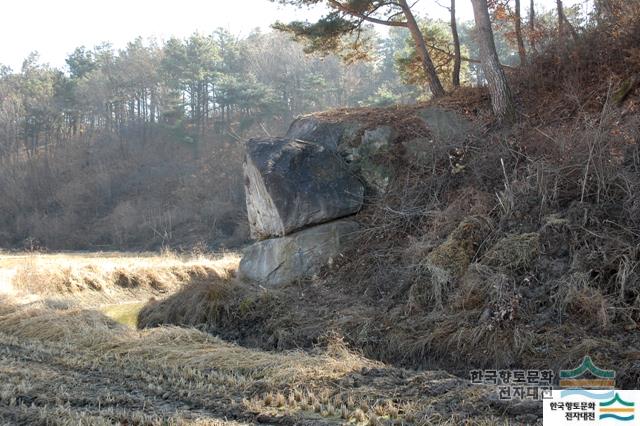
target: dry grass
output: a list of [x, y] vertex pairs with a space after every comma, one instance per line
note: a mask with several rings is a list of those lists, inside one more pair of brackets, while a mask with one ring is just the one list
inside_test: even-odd
[[195, 258], [179, 256], [171, 253], [165, 253], [161, 255], [143, 254], [96, 253], [88, 255], [80, 253], [58, 254], [31, 254], [18, 255], [0, 255], [0, 267], [3, 272], [5, 293], [12, 292], [15, 300], [32, 301], [37, 298], [66, 299], [73, 303], [82, 302], [83, 306], [145, 300], [151, 297], [163, 297], [175, 291], [187, 283], [197, 280], [205, 280], [217, 277], [228, 277], [235, 269], [240, 258], [235, 254], [203, 256]]
[[485, 253], [482, 260], [483, 264], [501, 269], [510, 270], [526, 270], [532, 267], [539, 253], [539, 233], [528, 233], [526, 234], [512, 235], [502, 238]]
[[[104, 293], [114, 296], [132, 289], [122, 289], [117, 280], [109, 279], [99, 289], [89, 286], [64, 287], [47, 285], [45, 280], [21, 287], [17, 293], [0, 295], [0, 416], [13, 424], [133, 424], [208, 425], [262, 422], [288, 424], [386, 424], [392, 422], [408, 424], [456, 423], [461, 414], [467, 424], [498, 424], [502, 419], [486, 403], [493, 390], [467, 387], [464, 381], [442, 372], [413, 372], [390, 367], [349, 350], [342, 340], [333, 337], [323, 348], [308, 352], [298, 351], [269, 352], [238, 346], [193, 328], [171, 327], [137, 330], [123, 323], [132, 323], [131, 312], [141, 306], [136, 303], [101, 305]], [[226, 287], [235, 285], [231, 266], [238, 258], [194, 260], [152, 257], [148, 258], [65, 255], [32, 257], [29, 270], [42, 271], [53, 266], [81, 270], [101, 264], [100, 277], [111, 277], [126, 264], [148, 270], [152, 268], [192, 268], [203, 262], [211, 269], [210, 275], [196, 279], [219, 297]], [[23, 268], [23, 261], [14, 256], [1, 258], [5, 267]], [[156, 294], [155, 286], [142, 286], [134, 296]], [[465, 417], [472, 406], [485, 408], [474, 408], [475, 417]], [[31, 289], [37, 290], [27, 302], [24, 298]], [[181, 287], [177, 284], [169, 288], [168, 293]]]
[[611, 321], [609, 309], [612, 304], [607, 299], [598, 288], [594, 287], [590, 282], [589, 276], [584, 273], [575, 273], [566, 277], [559, 282], [557, 291], [554, 297], [554, 303], [560, 315], [559, 321], [561, 322], [567, 317], [577, 320], [586, 325], [595, 325], [605, 330], [610, 325]]
[[336, 380], [350, 372], [367, 367], [371, 369], [380, 365], [349, 352], [341, 345], [332, 346], [324, 355], [312, 356], [299, 352], [277, 354], [249, 349], [227, 343], [200, 331], [175, 327], [159, 328], [140, 331], [124, 328], [98, 312], [76, 309], [60, 311], [37, 304], [22, 308], [2, 306], [1, 310], [0, 327], [3, 333], [23, 339], [28, 339], [63, 347], [69, 347], [93, 357], [131, 358], [151, 363], [164, 369], [201, 369], [214, 368], [225, 375], [228, 380], [242, 383], [251, 380], [264, 379], [275, 385], [289, 384], [293, 386], [304, 384], [312, 380]]
[[145, 305], [145, 302], [130, 302], [121, 304], [107, 305], [100, 310], [108, 317], [119, 323], [133, 328], [137, 328], [138, 316], [140, 312]]

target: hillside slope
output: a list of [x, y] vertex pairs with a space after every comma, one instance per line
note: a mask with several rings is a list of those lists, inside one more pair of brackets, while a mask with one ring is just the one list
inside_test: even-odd
[[620, 388], [638, 388], [640, 378], [640, 338], [637, 332], [640, 315], [640, 223], [638, 217], [640, 180], [638, 71], [640, 60], [633, 47], [639, 40], [636, 24], [613, 37], [603, 29], [594, 30], [570, 46], [560, 46], [536, 58], [528, 70], [511, 76], [520, 104], [520, 119], [512, 126], [500, 127], [493, 123], [485, 90], [462, 89], [430, 106], [458, 112], [474, 122], [474, 131], [463, 138], [440, 139], [436, 128], [415, 127], [418, 111], [427, 105], [381, 109], [338, 110], [314, 115], [314, 119], [333, 125], [358, 121], [370, 127], [393, 123], [403, 128], [384, 161], [395, 170], [386, 193], [370, 196], [357, 218], [363, 226], [357, 246], [315, 278], [268, 290], [235, 281], [222, 295], [206, 284], [190, 287], [163, 302], [148, 305], [140, 314], [139, 325], [177, 324], [200, 325], [215, 334], [248, 345], [271, 349], [309, 347], [323, 342], [327, 333], [337, 334], [367, 356], [402, 366], [442, 368], [465, 375], [473, 368], [563, 368], [577, 363], [587, 354], [601, 367], [616, 369]]

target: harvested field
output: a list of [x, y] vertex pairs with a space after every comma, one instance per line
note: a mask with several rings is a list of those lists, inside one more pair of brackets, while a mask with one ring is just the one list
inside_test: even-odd
[[[370, 360], [351, 350], [338, 338], [327, 340], [322, 348], [273, 352], [239, 346], [193, 328], [172, 326], [141, 330], [130, 327], [137, 312], [149, 298], [163, 299], [189, 287], [232, 288], [235, 256], [189, 259], [163, 256], [69, 255], [2, 255], [3, 278], [12, 277], [12, 282], [3, 281], [0, 310], [0, 424], [92, 424], [188, 424], [203, 425], [264, 423], [269, 424], [503, 424], [510, 420], [532, 421], [537, 418], [537, 405], [521, 404], [508, 409], [496, 399], [494, 390], [470, 385], [466, 381], [441, 371], [411, 371]], [[138, 280], [136, 286], [122, 286], [123, 280], [113, 278], [126, 270], [130, 276], [156, 277], [163, 286], [142, 284], [145, 280]], [[85, 284], [99, 279], [100, 286]], [[26, 281], [26, 276], [37, 277], [37, 281]], [[68, 285], [68, 277], [74, 277], [73, 286]]]
[[239, 257], [231, 254], [225, 256], [190, 258], [170, 253], [162, 255], [106, 252], [101, 253], [17, 254], [0, 255], [0, 268], [4, 292], [17, 295], [19, 301], [47, 298], [51, 299], [62, 298], [67, 302], [97, 305], [101, 304], [145, 301], [152, 297], [160, 298], [176, 290], [186, 283], [196, 280], [228, 275], [236, 267]]

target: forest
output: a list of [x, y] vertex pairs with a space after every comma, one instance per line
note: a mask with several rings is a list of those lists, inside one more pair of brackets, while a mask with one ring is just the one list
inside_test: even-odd
[[[256, 30], [242, 38], [222, 29], [163, 42], [138, 38], [119, 50], [106, 43], [92, 48], [79, 47], [65, 59], [66, 66], [59, 70], [39, 61], [37, 51], [27, 57], [19, 71], [0, 65], [0, 193], [0, 238], [6, 247], [66, 249], [160, 248], [164, 246], [184, 249], [205, 243], [211, 246], [239, 246], [247, 237], [241, 181], [241, 141], [250, 136], [280, 134], [296, 116], [337, 107], [372, 107], [414, 103], [431, 97], [415, 48], [406, 28], [392, 28], [386, 35], [364, 25], [361, 40], [367, 40], [354, 54], [355, 34], [339, 49], [309, 52], [309, 46], [280, 31], [263, 32]], [[456, 67], [456, 47], [449, 22], [425, 19], [420, 22], [431, 43], [430, 49], [437, 71], [448, 88], [461, 84], [475, 87], [484, 81], [472, 22], [459, 22], [456, 31], [461, 60]], [[518, 40], [514, 32], [514, 10], [496, 3], [496, 42], [501, 61], [509, 67], [519, 64]], [[524, 42], [528, 49], [545, 47], [555, 36], [555, 10], [541, 11], [532, 26], [523, 19]], [[591, 21], [575, 7], [564, 12], [575, 28], [586, 28]]]

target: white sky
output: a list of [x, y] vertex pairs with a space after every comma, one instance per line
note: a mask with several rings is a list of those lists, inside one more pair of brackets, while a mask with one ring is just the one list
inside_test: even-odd
[[[313, 19], [321, 15], [322, 9], [309, 10], [283, 6], [264, 0], [39, 0], [3, 0], [3, 21], [0, 27], [0, 63], [19, 71], [23, 60], [31, 51], [39, 51], [42, 62], [47, 62], [54, 66], [63, 66], [65, 57], [79, 46], [84, 45], [90, 48], [106, 40], [118, 49], [138, 36], [145, 38], [154, 37], [161, 40], [174, 36], [185, 37], [196, 31], [208, 34], [218, 27], [226, 28], [235, 34], [246, 34], [256, 27], [266, 29], [277, 20], [283, 21]], [[418, 13], [447, 19], [447, 11], [436, 4], [435, 0], [421, 0], [417, 7]], [[472, 19], [470, 0], [458, 0], [458, 15], [460, 20]], [[535, 0], [539, 8], [550, 8], [556, 0]], [[569, 6], [585, 0], [565, 0], [565, 5]], [[523, 8], [528, 10], [528, 1], [524, 0]], [[450, 0], [437, 0], [442, 4], [448, 4]]]

